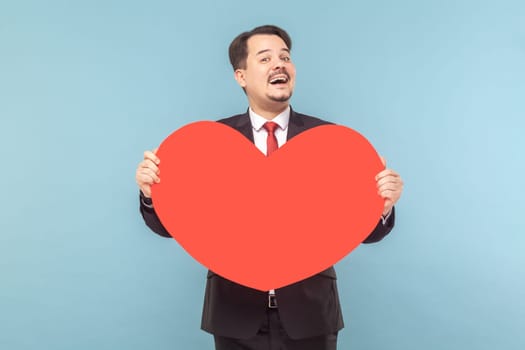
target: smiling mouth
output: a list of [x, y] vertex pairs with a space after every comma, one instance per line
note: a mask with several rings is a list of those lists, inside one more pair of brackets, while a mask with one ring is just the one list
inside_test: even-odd
[[276, 75], [270, 78], [269, 83], [272, 85], [284, 84], [288, 83], [289, 79], [289, 77], [285, 74], [278, 74], [280, 75]]

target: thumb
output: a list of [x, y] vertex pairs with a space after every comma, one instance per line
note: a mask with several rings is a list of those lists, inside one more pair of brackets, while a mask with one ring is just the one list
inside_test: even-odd
[[386, 169], [386, 159], [384, 157], [380, 156], [380, 159], [383, 165], [383, 167], [384, 165]]

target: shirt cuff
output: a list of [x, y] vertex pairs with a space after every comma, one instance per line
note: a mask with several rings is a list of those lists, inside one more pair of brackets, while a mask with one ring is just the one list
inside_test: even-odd
[[381, 220], [383, 225], [385, 225], [387, 221], [391, 215], [392, 213], [392, 209], [385, 215], [381, 215]]
[[151, 198], [145, 197], [141, 190], [140, 194], [140, 198], [142, 205], [150, 209], [153, 209], [153, 203]]

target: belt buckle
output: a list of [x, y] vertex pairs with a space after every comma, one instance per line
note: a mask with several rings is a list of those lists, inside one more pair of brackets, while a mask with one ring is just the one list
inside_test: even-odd
[[276, 295], [274, 294], [268, 294], [268, 308], [273, 309], [277, 308], [277, 304]]

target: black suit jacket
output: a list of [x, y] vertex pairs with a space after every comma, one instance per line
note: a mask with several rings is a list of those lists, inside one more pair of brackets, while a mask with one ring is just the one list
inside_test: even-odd
[[[282, 324], [285, 330], [291, 338], [298, 339], [334, 333], [343, 328], [343, 321], [336, 282], [336, 274], [334, 268], [330, 268], [304, 280], [276, 290], [278, 309]], [[234, 338], [245, 339], [255, 335], [266, 318], [269, 294], [234, 283], [209, 270], [207, 278], [201, 328], [206, 331], [217, 335]], [[300, 114], [291, 110], [287, 139], [291, 138], [308, 129], [329, 123], [317, 118]], [[218, 121], [232, 127], [240, 132], [252, 142], [254, 137], [248, 112]], [[141, 201], [141, 212], [146, 223], [153, 231], [162, 236], [171, 237], [159, 220], [153, 209], [144, 206]], [[370, 243], [379, 241], [390, 232], [394, 224], [394, 212], [384, 224], [380, 221], [374, 230], [363, 243]]]

